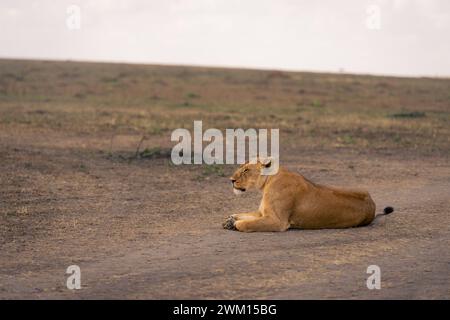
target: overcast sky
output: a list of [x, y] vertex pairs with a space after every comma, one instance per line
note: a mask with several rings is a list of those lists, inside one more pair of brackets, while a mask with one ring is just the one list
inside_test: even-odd
[[[315, 1], [297, 0], [139, 0], [41, 0], [0, 0], [0, 57], [109, 61], [244, 67], [296, 70], [406, 75], [450, 76], [450, 0], [319, 0]], [[80, 24], [78, 24], [77, 6], [80, 10]]]

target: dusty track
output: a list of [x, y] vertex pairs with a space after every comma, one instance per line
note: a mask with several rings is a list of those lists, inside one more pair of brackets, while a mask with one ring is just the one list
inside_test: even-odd
[[[2, 174], [3, 181], [8, 182], [1, 195], [9, 204], [20, 203], [39, 212], [39, 217], [27, 217], [27, 212], [18, 213], [23, 217], [15, 226], [9, 219], [9, 235], [1, 251], [0, 298], [290, 298], [449, 298], [450, 243], [449, 188], [449, 166], [445, 158], [419, 159], [406, 155], [360, 154], [344, 150], [331, 155], [326, 152], [289, 152], [283, 164], [321, 183], [364, 186], [370, 190], [378, 206], [393, 205], [396, 210], [392, 215], [378, 219], [375, 224], [363, 228], [313, 231], [295, 230], [282, 233], [245, 234], [221, 229], [221, 222], [228, 214], [257, 207], [259, 198], [257, 193], [234, 197], [226, 177], [209, 177], [205, 180], [196, 180], [197, 167], [169, 167], [165, 160], [137, 160], [130, 163], [108, 158], [93, 151], [64, 152], [53, 146], [68, 137], [54, 137], [54, 143], [42, 142], [36, 146], [39, 137], [34, 138], [33, 146], [29, 144], [32, 137], [23, 135], [20, 139], [4, 135], [0, 141], [7, 152], [1, 159], [6, 170]], [[82, 272], [82, 290], [73, 293], [65, 288], [65, 268], [72, 264], [80, 265]], [[365, 285], [366, 267], [372, 264], [380, 265], [382, 272], [382, 290], [369, 291]], [[87, 160], [88, 172], [73, 172], [74, 163]], [[21, 160], [32, 157], [34, 161], [30, 169]], [[46, 192], [48, 197], [36, 196], [35, 192]]]

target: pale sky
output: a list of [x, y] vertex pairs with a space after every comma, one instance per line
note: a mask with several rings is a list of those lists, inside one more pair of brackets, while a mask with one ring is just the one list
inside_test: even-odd
[[[125, 62], [159, 64], [175, 64], [318, 71], [419, 76], [450, 76], [450, 0], [315, 0], [140, 0], [41, 0], [1, 0], [0, 5], [0, 57], [8, 58], [51, 59]], [[76, 5], [80, 10], [80, 29], [72, 29], [77, 26], [76, 12], [68, 10], [69, 5]]]

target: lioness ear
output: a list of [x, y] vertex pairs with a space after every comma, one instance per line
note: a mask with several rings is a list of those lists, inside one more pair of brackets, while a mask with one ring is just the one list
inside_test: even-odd
[[274, 175], [278, 173], [279, 167], [279, 159], [278, 155], [275, 157], [271, 156], [260, 160], [261, 166], [261, 175]]
[[262, 165], [264, 168], [268, 168], [270, 167], [272, 163], [272, 159], [268, 158], [261, 158], [260, 161]]

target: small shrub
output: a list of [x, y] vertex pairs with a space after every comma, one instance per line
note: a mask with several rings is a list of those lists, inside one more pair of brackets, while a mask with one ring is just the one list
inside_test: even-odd
[[425, 112], [413, 111], [415, 112], [404, 112], [393, 114], [389, 117], [396, 118], [421, 118], [426, 116]]

